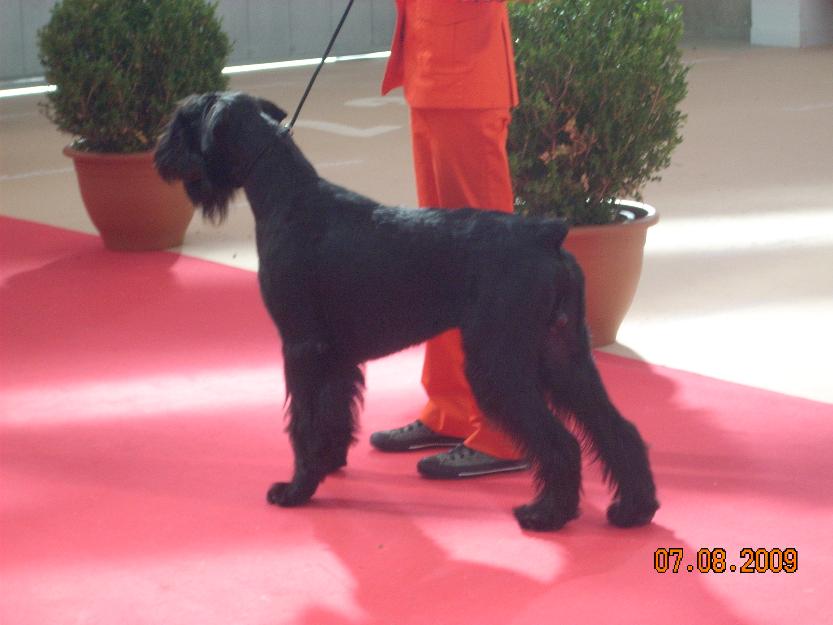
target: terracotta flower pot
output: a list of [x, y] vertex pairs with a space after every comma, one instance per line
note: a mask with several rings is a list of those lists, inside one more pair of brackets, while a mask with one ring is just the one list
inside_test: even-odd
[[634, 214], [634, 219], [620, 223], [595, 226], [579, 226], [571, 229], [564, 243], [564, 248], [575, 256], [585, 275], [586, 287], [587, 318], [593, 346], [598, 347], [615, 342], [618, 330], [634, 298], [641, 272], [647, 229], [657, 223], [659, 218], [655, 209], [649, 205], [628, 201], [619, 201], [620, 210]]
[[181, 245], [194, 212], [181, 184], [167, 184], [158, 175], [153, 164], [153, 152], [130, 154], [89, 153], [66, 147], [63, 153], [73, 159], [82, 198], [89, 215], [108, 249], [123, 251], [143, 251], [160, 250]]

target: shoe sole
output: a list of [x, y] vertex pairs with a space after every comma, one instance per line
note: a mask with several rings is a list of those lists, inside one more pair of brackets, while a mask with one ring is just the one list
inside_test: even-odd
[[497, 468], [479, 470], [463, 471], [457, 473], [441, 474], [432, 474], [419, 471], [421, 476], [431, 479], [460, 479], [484, 476], [494, 474], [523, 471], [531, 468], [530, 464], [516, 466]]
[[458, 473], [459, 477], [473, 477], [498, 473], [502, 473], [527, 470], [531, 467], [527, 463], [527, 465], [516, 466], [503, 468], [478, 471], [473, 471]]
[[433, 448], [444, 448], [453, 447], [463, 442], [463, 439], [458, 439], [453, 441], [440, 441], [434, 442], [418, 443], [405, 447], [385, 447], [374, 445], [371, 441], [371, 445], [377, 450], [385, 452], [400, 452], [415, 451]]
[[407, 450], [417, 450], [430, 448], [447, 447], [454, 447], [463, 441], [460, 439], [453, 442], [439, 442], [419, 444], [415, 444], [408, 447]]

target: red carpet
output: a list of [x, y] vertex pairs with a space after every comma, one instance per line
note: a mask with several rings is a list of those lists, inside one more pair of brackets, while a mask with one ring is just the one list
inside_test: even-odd
[[[615, 530], [603, 521], [608, 498], [595, 467], [587, 467], [582, 516], [558, 534], [522, 533], [509, 512], [532, 493], [528, 474], [455, 483], [432, 482], [416, 477], [416, 455], [386, 455], [370, 450], [366, 437], [373, 429], [401, 424], [420, 408], [420, 351], [412, 350], [370, 365], [361, 441], [351, 452], [349, 469], [323, 483], [313, 505], [288, 511], [267, 506], [263, 497], [270, 482], [290, 476], [291, 458], [281, 418], [283, 397], [277, 336], [260, 305], [254, 274], [171, 254], [119, 254], [103, 251], [97, 238], [10, 219], [0, 219], [2, 276], [0, 295], [0, 558], [0, 621], [5, 625], [88, 624], [313, 625], [706, 624], [820, 624], [833, 622], [833, 405], [814, 403], [599, 353], [598, 361], [613, 398], [649, 440], [662, 506], [652, 526], [634, 530]], [[797, 573], [697, 573], [696, 552], [700, 547], [725, 548], [728, 564], [742, 565], [741, 548], [796, 548]], [[684, 548], [681, 572], [656, 573], [653, 553], [660, 547]]]

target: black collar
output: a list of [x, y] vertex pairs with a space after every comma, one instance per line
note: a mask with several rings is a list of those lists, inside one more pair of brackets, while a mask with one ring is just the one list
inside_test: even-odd
[[[254, 168], [258, 161], [274, 148], [275, 144], [275, 140], [270, 140], [261, 148], [250, 162], [240, 180], [240, 186], [244, 185], [253, 172]], [[277, 139], [282, 140], [291, 136], [292, 133], [290, 127], [283, 125], [279, 125], [277, 133]]]

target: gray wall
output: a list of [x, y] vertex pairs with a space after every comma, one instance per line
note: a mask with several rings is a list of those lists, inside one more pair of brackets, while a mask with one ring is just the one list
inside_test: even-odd
[[833, 0], [781, 0], [777, 3], [770, 0], [752, 0], [752, 19], [751, 40], [753, 44], [793, 47], [804, 47], [833, 44]]
[[37, 56], [35, 33], [48, 19], [50, 7], [54, 4], [54, 0], [0, 0], [0, 80], [40, 75], [42, 71]]
[[[235, 44], [229, 63], [233, 65], [269, 61], [320, 57], [346, 5], [346, 0], [219, 0], [218, 13], [222, 18], [224, 28]], [[0, 0], [0, 81], [43, 75], [37, 58], [36, 31], [48, 21], [53, 0]], [[333, 51], [334, 54], [352, 54], [388, 49], [395, 19], [394, 0], [356, 0]]]
[[685, 39], [690, 40], [711, 40], [718, 39], [737, 40], [748, 42], [750, 38], [751, 18], [751, 0], [675, 0], [683, 6], [685, 30]]
[[[232, 65], [269, 61], [320, 57], [347, 4], [346, 0], [221, 0], [218, 9], [225, 29], [235, 44], [230, 60]], [[395, 17], [393, 0], [356, 0], [339, 36], [332, 53], [336, 55], [353, 54], [389, 49]]]
[[[220, 0], [218, 7], [226, 31], [236, 44], [229, 63], [239, 64], [320, 56], [332, 31], [346, 4], [346, 0]], [[37, 59], [36, 32], [48, 19], [53, 0], [0, 0], [0, 81], [41, 75], [42, 71]], [[751, 0], [674, 0], [683, 5], [687, 39], [728, 39], [749, 40]], [[394, 0], [357, 0], [334, 49], [334, 54], [350, 54], [388, 49], [395, 16]]]

